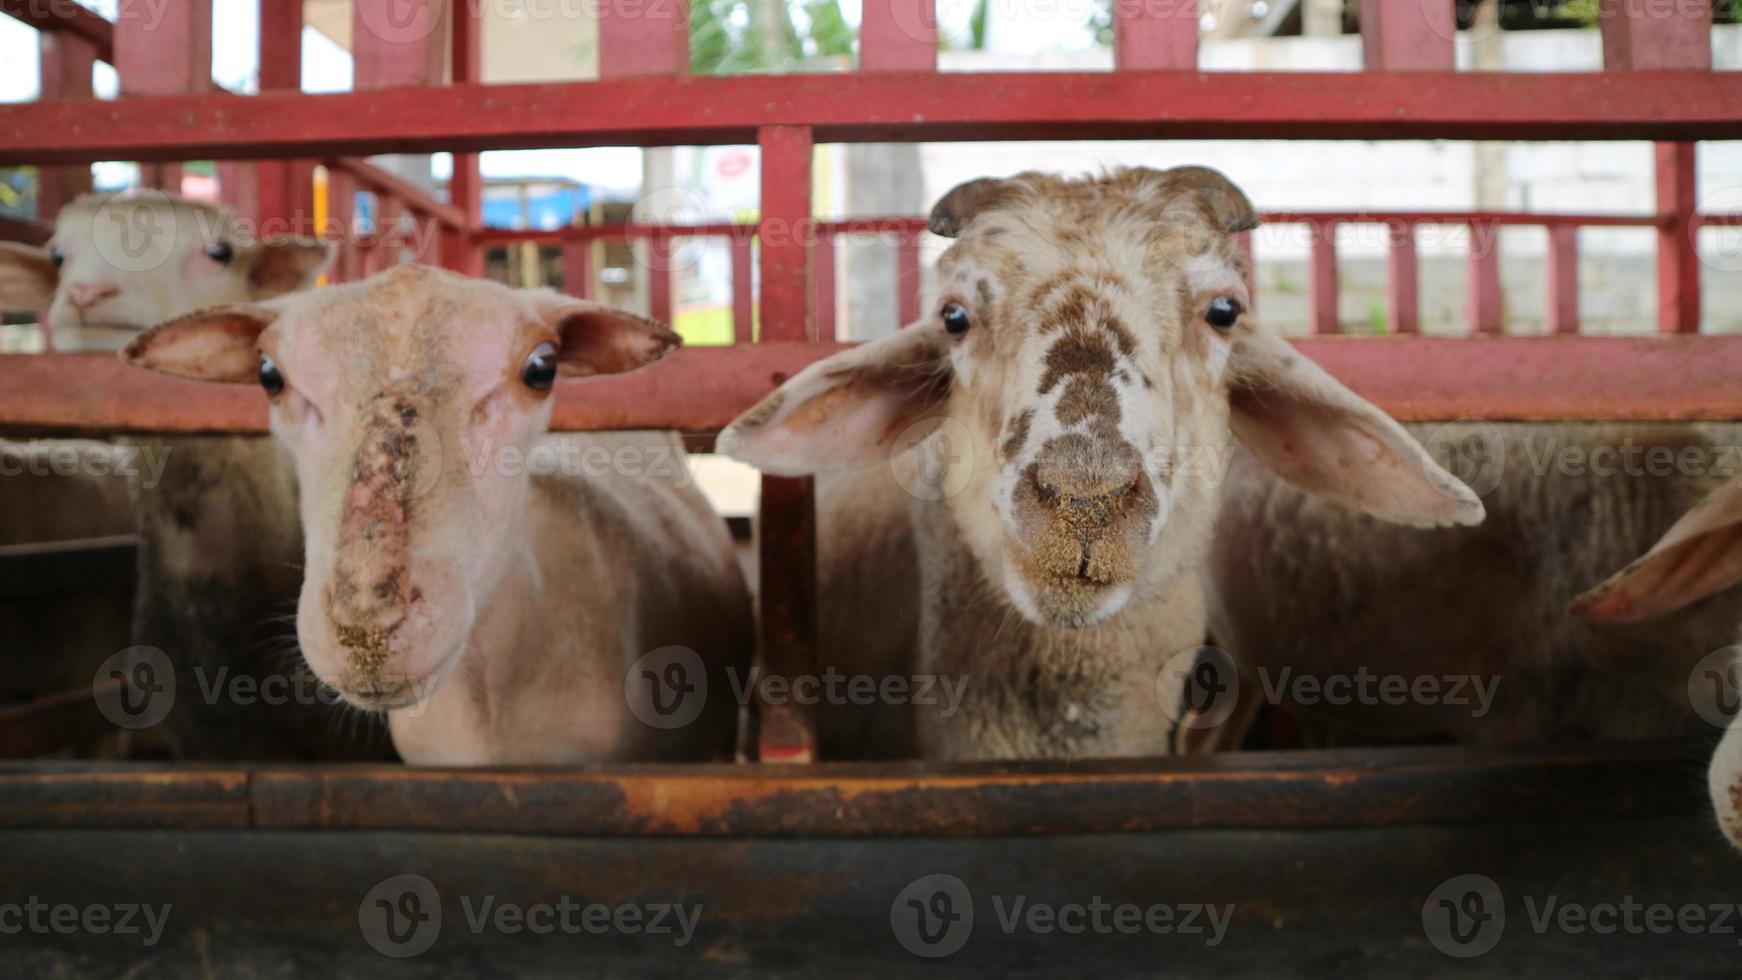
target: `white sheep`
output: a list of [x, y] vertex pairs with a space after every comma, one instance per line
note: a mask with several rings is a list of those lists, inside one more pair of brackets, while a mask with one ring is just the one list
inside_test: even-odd
[[[731, 751], [737, 716], [725, 670], [747, 667], [752, 642], [749, 598], [724, 524], [695, 489], [677, 479], [623, 473], [533, 472], [525, 461], [546, 438], [556, 377], [625, 372], [657, 360], [679, 340], [653, 321], [546, 291], [524, 292], [423, 267], [402, 266], [357, 283], [194, 314], [157, 326], [131, 343], [123, 355], [137, 365], [196, 379], [264, 385], [271, 401], [271, 430], [295, 460], [307, 554], [296, 618], [298, 643], [311, 669], [358, 707], [385, 712], [394, 745], [409, 763], [454, 765], [716, 757]], [[697, 716], [668, 726], [634, 708], [647, 656], [662, 699], [697, 692]], [[675, 435], [617, 436], [679, 453]]]

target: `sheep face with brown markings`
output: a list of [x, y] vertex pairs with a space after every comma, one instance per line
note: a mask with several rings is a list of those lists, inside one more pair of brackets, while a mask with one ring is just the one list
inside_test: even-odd
[[1235, 436], [1297, 482], [1387, 518], [1418, 524], [1474, 523], [1482, 514], [1474, 495], [1429, 460], [1398, 426], [1250, 320], [1246, 261], [1234, 236], [1257, 224], [1251, 202], [1219, 172], [1186, 166], [1166, 171], [1123, 169], [1095, 179], [1067, 179], [1036, 173], [970, 182], [951, 191], [932, 212], [931, 230], [955, 240], [938, 264], [938, 301], [929, 320], [813, 366], [727, 430], [721, 448], [776, 473], [803, 473], [886, 458], [897, 435], [938, 429], [920, 463], [940, 469], [954, 524], [985, 577], [1025, 618], [1038, 625], [1086, 627], [1114, 617], [1135, 597], [1151, 597], [1198, 562], [1216, 509], [1216, 489]]
[[489, 609], [508, 571], [524, 565], [522, 517], [530, 484], [525, 468], [495, 464], [524, 455], [548, 428], [555, 377], [625, 371], [658, 358], [678, 343], [675, 336], [651, 321], [547, 292], [522, 292], [421, 267], [402, 266], [356, 284], [332, 287], [270, 303], [203, 312], [155, 327], [125, 351], [132, 363], [190, 377], [262, 384], [270, 395], [272, 432], [296, 458], [307, 558], [297, 617], [299, 643], [311, 667], [358, 706], [388, 710], [413, 704], [430, 695], [458, 665], [483, 610]]

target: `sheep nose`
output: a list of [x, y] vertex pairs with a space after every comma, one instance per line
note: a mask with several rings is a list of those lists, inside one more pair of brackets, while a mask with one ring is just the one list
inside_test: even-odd
[[70, 284], [66, 287], [69, 300], [76, 308], [86, 308], [119, 292], [117, 284], [103, 282], [79, 282]]
[[1065, 472], [1054, 473], [1036, 472], [1035, 477], [1039, 499], [1070, 525], [1083, 530], [1103, 528], [1110, 524], [1120, 512], [1122, 501], [1138, 492], [1138, 473], [1134, 470], [1121, 470], [1117, 473], [1094, 475]]

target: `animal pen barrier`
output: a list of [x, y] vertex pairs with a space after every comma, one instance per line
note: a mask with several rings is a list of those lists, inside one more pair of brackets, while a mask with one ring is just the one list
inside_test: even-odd
[[[209, 77], [212, 0], [175, 0], [161, 17], [106, 20], [70, 3], [0, 0], [0, 10], [41, 31], [43, 99], [0, 106], [0, 165], [41, 165], [45, 216], [90, 185], [90, 161], [141, 160], [150, 184], [175, 187], [181, 160], [218, 159], [224, 200], [266, 229], [310, 227], [316, 166], [325, 167], [333, 224], [351, 230], [356, 189], [375, 194], [377, 230], [417, 221], [440, 229], [427, 253], [404, 256], [390, 235], [345, 236], [335, 278], [353, 279], [404, 257], [479, 275], [485, 246], [527, 241], [561, 244], [571, 291], [588, 295], [593, 240], [639, 240], [658, 251], [680, 236], [713, 236], [732, 243], [734, 344], [685, 350], [643, 373], [559, 385], [554, 429], [673, 428], [707, 441], [714, 432], [801, 367], [835, 351], [833, 243], [866, 225], [812, 220], [812, 150], [818, 143], [1082, 139], [1655, 140], [1657, 212], [1641, 217], [1494, 212], [1274, 213], [1268, 219], [1312, 228], [1309, 356], [1400, 420], [1742, 419], [1742, 337], [1700, 336], [1698, 228], [1742, 218], [1695, 212], [1694, 141], [1742, 138], [1742, 74], [1710, 71], [1710, 11], [1667, 17], [1643, 2], [1603, 0], [1604, 72], [1546, 75], [1454, 71], [1452, 3], [1363, 0], [1366, 69], [1358, 73], [1198, 72], [1196, 4], [1114, 3], [1117, 69], [1109, 73], [939, 74], [933, 0], [866, 0], [859, 71], [830, 75], [690, 77], [683, 4], [598, 3], [599, 80], [569, 83], [481, 85], [478, 5], [356, 0], [355, 91], [317, 96], [299, 91], [301, 0], [261, 0], [260, 95], [217, 92]], [[1498, 817], [1685, 813], [1704, 803], [1684, 777], [1691, 757], [1678, 746], [1593, 750], [1394, 749], [1102, 763], [936, 766], [837, 763], [816, 758], [814, 718], [802, 706], [756, 705], [755, 765], [609, 767], [576, 771], [414, 770], [386, 766], [92, 765], [16, 761], [0, 769], [0, 827], [391, 829], [629, 835], [958, 835], [1202, 827], [1379, 825]], [[755, 226], [615, 225], [523, 233], [482, 227], [478, 152], [543, 147], [751, 144], [761, 148], [761, 211]], [[0, 357], [0, 426], [13, 435], [262, 431], [267, 407], [259, 391], [171, 380], [93, 354]], [[1422, 224], [1548, 228], [1547, 337], [1505, 337], [1496, 248], [1471, 249], [1468, 338], [1418, 337], [1414, 230]], [[761, 659], [774, 674], [809, 675], [815, 660], [815, 519], [810, 480], [764, 478], [761, 509]], [[1578, 231], [1608, 224], [1656, 230], [1658, 334], [1627, 339], [1578, 336]], [[1337, 337], [1335, 228], [1358, 222], [1389, 228], [1388, 307], [1397, 337]], [[5, 713], [0, 746], [23, 757], [94, 724], [89, 698], [72, 697]], [[89, 543], [0, 560], [7, 587], [90, 573], [115, 546]], [[367, 154], [453, 152], [449, 202], [360, 160]], [[920, 219], [897, 217], [870, 223], [895, 237], [901, 318], [918, 316]], [[93, 61], [116, 65], [120, 99], [91, 98]], [[670, 279], [656, 263], [650, 273], [653, 316], [670, 317]], [[13, 222], [10, 237], [40, 238], [44, 230]], [[402, 30], [369, 29], [411, 11]]]

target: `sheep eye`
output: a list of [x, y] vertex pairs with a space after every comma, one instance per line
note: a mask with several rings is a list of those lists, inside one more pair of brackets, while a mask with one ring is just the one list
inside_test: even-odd
[[220, 264], [228, 264], [234, 259], [234, 249], [229, 243], [219, 242], [206, 247], [206, 253], [211, 259]]
[[950, 335], [961, 335], [969, 329], [971, 322], [969, 313], [963, 305], [958, 303], [946, 303], [940, 313], [944, 327]]
[[545, 391], [551, 388], [557, 375], [558, 351], [553, 343], [547, 341], [539, 344], [528, 356], [521, 369], [521, 379], [528, 388], [537, 391]]
[[271, 396], [276, 396], [284, 390], [285, 380], [278, 366], [270, 357], [262, 354], [258, 374], [259, 381], [263, 389]]
[[1205, 313], [1205, 319], [1213, 327], [1219, 330], [1228, 330], [1236, 323], [1241, 311], [1237, 302], [1230, 297], [1217, 297], [1210, 302]]
[[52, 265], [58, 269], [64, 264], [65, 258], [65, 252], [58, 246], [50, 249], [50, 257]]

